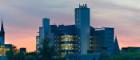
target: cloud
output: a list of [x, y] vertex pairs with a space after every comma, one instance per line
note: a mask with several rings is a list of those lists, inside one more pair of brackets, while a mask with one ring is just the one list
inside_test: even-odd
[[[139, 7], [140, 3], [139, 5], [140, 0], [98, 0], [100, 2], [106, 3], [113, 4], [117, 5], [131, 8], [135, 8], [140, 9], [140, 5]], [[96, 1], [97, 1], [97, 0], [96, 0]]]

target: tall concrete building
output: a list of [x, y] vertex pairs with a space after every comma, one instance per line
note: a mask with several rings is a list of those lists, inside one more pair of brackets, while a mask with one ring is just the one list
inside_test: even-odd
[[4, 45], [5, 41], [5, 33], [4, 29], [3, 22], [1, 22], [1, 26], [0, 37], [0, 45]]
[[75, 8], [75, 23], [77, 28], [79, 32], [79, 35], [78, 33], [80, 40], [79, 38], [80, 42], [80, 46], [81, 54], [87, 54], [87, 51], [89, 47], [90, 31], [90, 8], [87, 7], [87, 4], [82, 4], [84, 5], [79, 5], [79, 7], [77, 8]]
[[43, 22], [41, 23], [43, 23], [42, 27], [43, 26], [44, 35], [44, 39], [49, 33], [50, 27], [50, 19], [48, 18], [43, 18]]

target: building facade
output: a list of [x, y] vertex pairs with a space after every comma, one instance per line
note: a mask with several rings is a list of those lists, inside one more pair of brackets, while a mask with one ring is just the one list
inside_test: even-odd
[[117, 54], [117, 53], [119, 50], [119, 48], [117, 40], [115, 39], [114, 32], [114, 28], [106, 27], [102, 27], [104, 28], [93, 28], [92, 32], [90, 32], [94, 34], [91, 35], [90, 46], [89, 52], [91, 53], [94, 52], [100, 52], [105, 54], [112, 55]]
[[63, 26], [65, 25], [60, 25], [58, 28], [58, 32], [57, 37], [58, 45], [57, 45], [59, 49], [60, 55], [63, 57], [69, 54], [79, 54], [80, 52], [80, 48], [79, 43], [81, 43], [77, 40], [79, 40], [79, 36], [78, 38], [77, 33], [78, 33], [76, 28], [75, 25], [71, 25]]

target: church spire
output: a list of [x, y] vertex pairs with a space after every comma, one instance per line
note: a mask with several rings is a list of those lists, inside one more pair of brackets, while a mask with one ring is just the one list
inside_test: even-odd
[[4, 30], [3, 19], [1, 22], [1, 32], [6, 32]]
[[1, 20], [1, 25], [0, 38], [0, 45], [6, 44], [5, 43], [5, 33], [4, 29], [3, 20]]

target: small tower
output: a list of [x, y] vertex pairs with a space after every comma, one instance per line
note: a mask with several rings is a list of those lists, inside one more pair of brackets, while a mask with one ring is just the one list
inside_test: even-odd
[[3, 45], [5, 42], [5, 33], [4, 28], [3, 21], [1, 21], [1, 25], [0, 38], [0, 45]]

